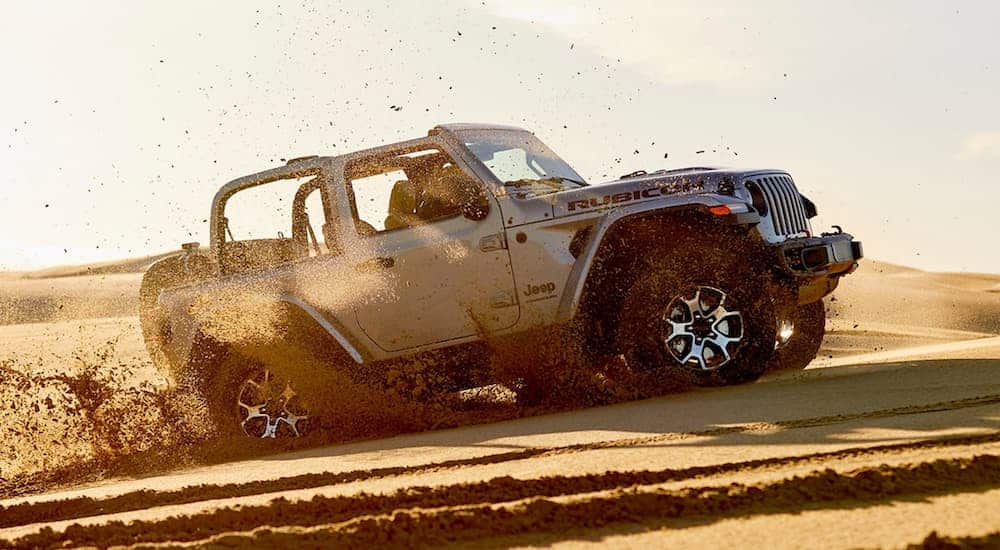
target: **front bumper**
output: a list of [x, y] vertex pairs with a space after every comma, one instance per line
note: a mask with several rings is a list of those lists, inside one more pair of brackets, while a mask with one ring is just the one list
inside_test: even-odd
[[850, 234], [839, 232], [837, 233], [825, 233], [821, 236], [789, 240], [775, 246], [779, 264], [787, 273], [796, 277], [842, 276], [852, 272], [857, 268], [858, 262], [863, 256], [862, 242], [855, 241]]

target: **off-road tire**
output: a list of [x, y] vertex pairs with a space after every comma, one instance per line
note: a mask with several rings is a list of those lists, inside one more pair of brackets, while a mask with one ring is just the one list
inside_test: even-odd
[[[636, 372], [660, 369], [664, 374], [695, 385], [712, 386], [736, 384], [755, 380], [764, 373], [773, 354], [777, 327], [775, 312], [775, 301], [768, 291], [766, 267], [760, 260], [766, 257], [762, 244], [748, 235], [741, 235], [730, 229], [707, 224], [707, 229], [695, 225], [683, 236], [662, 248], [640, 272], [625, 297], [617, 333], [623, 354], [630, 369]], [[666, 347], [664, 314], [672, 301], [692, 287], [710, 287], [724, 291], [728, 304], [739, 308], [742, 318], [742, 338], [729, 361], [711, 371], [680, 364]]]
[[264, 368], [260, 365], [237, 353], [230, 351], [226, 357], [216, 363], [204, 366], [199, 370], [200, 388], [207, 407], [207, 413], [218, 435], [225, 436], [244, 435], [240, 423], [242, 419], [236, 400], [242, 383], [258, 369]]
[[491, 374], [487, 381], [501, 384], [513, 392], [519, 406], [530, 407], [572, 399], [579, 381], [591, 376], [597, 369], [581, 344], [581, 332], [577, 324], [565, 325], [551, 325], [542, 330], [526, 332], [506, 339], [497, 339], [488, 351]]
[[[202, 390], [209, 414], [217, 435], [224, 436], [251, 437], [267, 437], [265, 427], [271, 425], [268, 420], [262, 426], [259, 421], [251, 420], [248, 426], [253, 433], [245, 432], [243, 424], [246, 413], [238, 403], [241, 397], [253, 396], [254, 390], [248, 390], [249, 394], [243, 395], [244, 385], [248, 379], [253, 379], [260, 383], [265, 374], [278, 384], [279, 391], [284, 385], [284, 381], [291, 380], [293, 388], [301, 388], [304, 381], [291, 378], [279, 378], [278, 382], [273, 379], [282, 375], [260, 362], [250, 359], [236, 352], [230, 352], [227, 358], [216, 365], [216, 369], [205, 376]], [[294, 433], [286, 430], [287, 424], [276, 423], [279, 438]], [[308, 429], [308, 419], [301, 422], [292, 423], [296, 430]], [[301, 401], [294, 407], [302, 414]], [[247, 400], [247, 405], [256, 405], [261, 403]], [[257, 394], [257, 398], [264, 398]]]
[[796, 319], [794, 325], [795, 330], [791, 338], [784, 346], [777, 350], [773, 363], [776, 369], [787, 370], [800, 370], [805, 368], [817, 355], [821, 346], [825, 332], [826, 310], [822, 299], [818, 301], [798, 307]]

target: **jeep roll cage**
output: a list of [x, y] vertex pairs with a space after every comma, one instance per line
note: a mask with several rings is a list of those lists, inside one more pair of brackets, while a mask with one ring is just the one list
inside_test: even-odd
[[395, 154], [418, 150], [430, 144], [447, 145], [445, 151], [457, 157], [498, 196], [505, 195], [504, 184], [465, 143], [465, 138], [481, 138], [491, 132], [524, 134], [533, 137], [532, 133], [520, 127], [490, 124], [455, 123], [434, 126], [425, 137], [412, 139], [336, 156], [308, 156], [289, 160], [286, 165], [238, 178], [222, 186], [213, 198], [210, 217], [209, 253], [225, 272], [227, 248], [231, 242], [252, 243], [276, 242], [286, 239], [227, 240], [228, 222], [225, 211], [228, 202], [236, 193], [283, 180], [312, 177], [296, 190], [292, 204], [291, 235], [287, 244], [301, 254], [308, 256], [311, 251], [319, 253], [321, 243], [305, 211], [305, 201], [312, 192], [319, 191], [323, 207], [322, 239], [331, 253], [336, 253], [342, 243], [337, 242], [335, 197], [330, 194], [332, 185], [339, 182], [337, 171], [342, 170], [348, 198], [352, 197], [349, 173], [363, 168], [366, 159], [377, 157], [384, 152], [391, 151]]

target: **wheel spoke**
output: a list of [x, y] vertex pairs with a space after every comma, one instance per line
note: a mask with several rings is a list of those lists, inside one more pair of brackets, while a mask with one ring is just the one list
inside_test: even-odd
[[272, 417], [268, 416], [265, 430], [261, 438], [275, 438], [277, 434], [278, 423], [281, 421], [280, 417]]
[[701, 369], [706, 369], [705, 359], [703, 355], [705, 350], [704, 343], [696, 339], [692, 344], [688, 353], [681, 362], [685, 364], [693, 359], [697, 361]]
[[700, 295], [700, 291], [695, 293], [695, 295], [692, 299], [688, 300], [682, 299], [682, 301], [687, 307], [688, 311], [692, 314], [696, 312], [701, 312]]
[[[705, 316], [709, 316], [714, 312], [720, 309], [725, 299], [725, 293], [722, 292], [716, 289], [710, 289], [706, 287], [700, 287], [697, 293], [699, 311]], [[718, 302], [712, 303], [706, 301], [706, 296], [718, 297]]]
[[239, 407], [247, 411], [248, 417], [255, 417], [266, 416], [264, 409], [266, 408], [266, 404], [252, 405], [248, 405], [239, 400], [238, 405]]
[[688, 332], [687, 327], [687, 323], [674, 321], [669, 319], [667, 321], [671, 328], [671, 336], [683, 335], [687, 335]]
[[683, 362], [681, 355], [688, 346], [689, 343], [693, 343], [694, 337], [688, 334], [675, 334], [665, 340], [664, 344], [668, 347], [669, 351], [679, 362]]
[[[721, 338], [728, 343], [737, 343], [741, 340], [743, 335], [742, 316], [739, 312], [726, 312], [718, 316], [713, 326], [713, 331], [715, 335], [712, 339], [717, 341]], [[739, 329], [734, 332], [733, 327]]]
[[285, 388], [281, 394], [281, 396], [285, 401], [287, 403], [298, 394], [293, 390], [290, 382], [287, 382]]

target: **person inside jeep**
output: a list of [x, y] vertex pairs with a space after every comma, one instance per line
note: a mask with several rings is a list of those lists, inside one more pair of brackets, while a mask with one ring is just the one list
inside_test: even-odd
[[[409, 155], [402, 155], [352, 167], [356, 175], [350, 180], [358, 210], [356, 222], [359, 233], [365, 236], [387, 231], [413, 227], [463, 213], [463, 209], [474, 199], [472, 195], [478, 187], [447, 155], [436, 150], [428, 150]], [[379, 215], [378, 208], [380, 202], [385, 205], [384, 214]], [[392, 182], [386, 203], [384, 189], [388, 186]]]
[[408, 227], [419, 224], [420, 217], [416, 214], [419, 201], [420, 190], [414, 183], [408, 180], [400, 180], [395, 183], [391, 192], [388, 207], [388, 214], [384, 223], [385, 230], [390, 230]]

